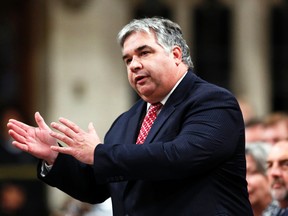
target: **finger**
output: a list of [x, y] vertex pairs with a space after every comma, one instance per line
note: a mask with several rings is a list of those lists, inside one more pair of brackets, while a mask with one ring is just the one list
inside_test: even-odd
[[76, 133], [84, 132], [78, 125], [71, 121], [65, 118], [61, 117], [60, 119], [59, 117], [59, 122], [60, 122], [64, 125], [71, 129], [72, 130]]
[[65, 154], [72, 155], [73, 150], [71, 149], [73, 148], [68, 147], [64, 147], [54, 146], [49, 147], [51, 148], [51, 150], [61, 153]]
[[7, 125], [9, 124], [9, 126], [15, 125], [23, 130], [25, 130], [25, 131], [29, 129], [31, 126], [28, 125], [19, 121], [14, 119], [10, 119]]
[[24, 137], [21, 135], [20, 135], [13, 130], [9, 130], [8, 132], [11, 137], [16, 141], [20, 142], [21, 143], [26, 143], [26, 141], [25, 137]]
[[69, 137], [63, 134], [58, 133], [53, 131], [51, 131], [50, 134], [51, 136], [63, 142], [69, 146], [73, 146], [74, 142], [72, 141], [74, 140]]
[[[74, 139], [75, 135], [76, 135], [75, 132], [65, 125], [60, 124], [55, 122], [52, 122], [51, 124], [51, 128], [52, 127], [62, 133], [68, 137], [72, 139]], [[60, 138], [62, 137], [61, 134], [57, 133], [58, 134], [55, 134], [55, 136], [59, 136]], [[54, 133], [51, 133], [52, 136]]]
[[37, 113], [36, 111], [35, 116], [35, 120], [40, 129], [49, 130], [50, 130], [49, 126], [47, 125], [43, 118], [38, 111]]
[[25, 144], [17, 142], [18, 141], [14, 141], [13, 140], [12, 145], [21, 150], [27, 152], [29, 151], [29, 147]]
[[22, 128], [11, 122], [10, 121], [7, 125], [8, 129], [14, 131], [14, 133], [16, 133], [24, 137], [28, 134], [27, 133], [25, 129], [24, 131]]

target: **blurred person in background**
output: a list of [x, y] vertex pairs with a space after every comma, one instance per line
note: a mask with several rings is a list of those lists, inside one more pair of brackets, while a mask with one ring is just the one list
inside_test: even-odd
[[22, 184], [21, 185], [17, 183], [8, 182], [10, 183], [5, 183], [0, 186], [0, 215], [3, 216], [19, 216], [30, 215], [31, 211], [29, 212], [25, 206], [27, 202], [27, 195], [25, 189]]
[[270, 188], [266, 171], [266, 163], [268, 152], [272, 145], [265, 143], [260, 142], [250, 143], [250, 144], [246, 145], [246, 149], [245, 153], [246, 155], [247, 173], [246, 178], [248, 183], [248, 187], [249, 199], [252, 206], [254, 216], [268, 216], [278, 208], [277, 202], [273, 201], [272, 196], [270, 192]]
[[288, 139], [288, 113], [284, 112], [274, 112], [270, 114], [264, 119], [264, 124], [263, 141], [269, 143], [274, 144], [279, 141]]
[[278, 201], [280, 209], [279, 210], [272, 213], [271, 212], [271, 216], [287, 216], [288, 214], [288, 140], [281, 140], [283, 141], [276, 142], [272, 147], [268, 155], [267, 162], [267, 173], [272, 196], [274, 199]]
[[249, 143], [258, 142], [262, 142], [264, 138], [264, 124], [262, 120], [258, 118], [254, 118], [250, 120], [245, 124], [245, 136], [246, 144]]

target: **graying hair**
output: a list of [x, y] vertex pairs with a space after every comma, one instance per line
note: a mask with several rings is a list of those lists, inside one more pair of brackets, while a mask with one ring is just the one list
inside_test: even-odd
[[154, 18], [149, 18], [135, 19], [122, 28], [122, 29], [118, 34], [118, 42], [122, 48], [124, 43], [128, 36], [135, 32], [142, 32], [151, 33], [151, 31], [155, 33], [156, 39], [159, 45], [163, 47], [169, 53], [175, 45], [179, 46], [182, 51], [182, 60], [188, 67], [194, 67], [191, 59], [189, 47], [183, 37], [182, 31], [180, 26], [176, 23], [171, 21], [171, 20], [158, 17], [152, 17]]
[[264, 175], [266, 175], [267, 167], [267, 159], [268, 153], [271, 147], [271, 145], [266, 143], [260, 142], [256, 142], [254, 143], [246, 143], [246, 147], [245, 152], [246, 155], [250, 155], [252, 157], [256, 164], [256, 167], [257, 171]]

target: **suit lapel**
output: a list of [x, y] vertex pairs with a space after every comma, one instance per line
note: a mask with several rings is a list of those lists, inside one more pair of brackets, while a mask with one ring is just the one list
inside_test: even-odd
[[[145, 116], [146, 103], [144, 102], [139, 106], [134, 115], [130, 117], [127, 128], [125, 129], [129, 135], [127, 136], [125, 136], [127, 140], [125, 141], [128, 143], [135, 143], [141, 126], [143, 117]], [[132, 133], [132, 137], [131, 135]]]
[[152, 126], [151, 130], [150, 130], [146, 139], [144, 143], [149, 143], [154, 139], [158, 132], [162, 127], [163, 125], [173, 112], [174, 112], [175, 108], [172, 106], [166, 107], [164, 105], [161, 111], [157, 117], [153, 125]]
[[190, 92], [196, 77], [190, 69], [183, 79], [171, 95], [163, 107], [161, 111], [157, 117], [144, 143], [148, 143], [152, 142], [155, 137], [158, 133], [159, 129], [160, 130], [167, 120], [170, 117], [177, 107], [177, 105], [181, 103], [187, 96], [189, 92]]

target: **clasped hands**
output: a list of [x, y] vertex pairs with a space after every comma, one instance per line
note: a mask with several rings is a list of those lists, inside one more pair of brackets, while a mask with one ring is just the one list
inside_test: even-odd
[[[78, 125], [67, 119], [63, 118], [59, 118], [60, 123], [52, 122], [51, 125], [57, 132], [51, 130], [42, 117], [39, 112], [35, 112], [35, 120], [38, 126], [38, 127], [30, 126], [14, 119], [10, 119], [7, 125], [9, 132], [8, 132], [13, 139], [12, 145], [23, 151], [27, 152], [40, 159], [45, 160], [48, 164], [53, 165], [59, 153], [71, 155], [81, 162], [92, 165], [94, 161], [94, 151], [97, 145], [101, 143], [100, 139], [92, 123], [89, 123], [87, 132], [81, 129]], [[56, 140], [59, 140], [66, 144], [65, 146], [59, 146]]]

